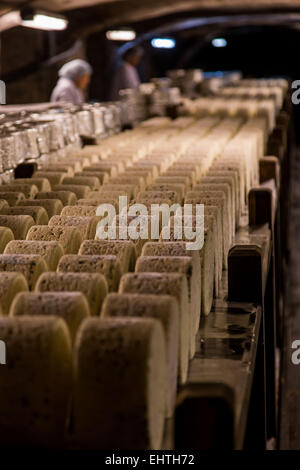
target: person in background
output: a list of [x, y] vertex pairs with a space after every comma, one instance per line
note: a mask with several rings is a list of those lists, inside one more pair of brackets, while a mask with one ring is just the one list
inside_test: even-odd
[[143, 52], [142, 47], [136, 46], [125, 51], [122, 56], [122, 63], [117, 69], [114, 76], [112, 84], [111, 96], [112, 100], [119, 100], [119, 91], [123, 89], [134, 89], [138, 88], [141, 82], [138, 74], [137, 67], [140, 63]]
[[92, 68], [89, 63], [81, 59], [74, 59], [61, 67], [58, 73], [59, 78], [57, 83], [51, 94], [51, 102], [69, 102], [75, 105], [83, 104], [85, 100], [85, 91], [89, 85], [92, 72]]

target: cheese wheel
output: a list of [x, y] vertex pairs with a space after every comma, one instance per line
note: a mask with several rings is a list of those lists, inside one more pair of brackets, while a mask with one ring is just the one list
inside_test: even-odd
[[77, 151], [75, 155], [79, 157], [81, 156], [86, 157], [93, 160], [96, 158], [98, 161], [100, 157], [105, 159], [104, 154], [106, 155], [106, 153], [104, 150], [102, 142], [100, 145], [85, 145], [84, 147]]
[[146, 185], [145, 182], [144, 178], [141, 176], [137, 176], [130, 174], [122, 173], [124, 174], [120, 174], [116, 177], [110, 179], [109, 182], [111, 184], [131, 184], [138, 187], [140, 191], [144, 190]]
[[179, 327], [180, 331], [179, 364], [179, 375], [180, 383], [186, 383], [187, 377], [189, 356], [190, 334], [190, 327], [189, 322], [190, 318], [189, 309], [188, 288], [185, 276], [181, 274], [169, 273], [129, 273], [122, 276], [119, 289], [120, 293], [154, 294], [157, 295], [171, 295], [178, 301], [179, 309]]
[[2, 186], [0, 186], [0, 198], [3, 198], [1, 194], [1, 193], [14, 192], [19, 192], [23, 193], [26, 198], [31, 198], [29, 199], [35, 198], [36, 194], [38, 193], [38, 189], [36, 185], [32, 184], [13, 184], [9, 183], [11, 184], [6, 184]]
[[0, 199], [0, 209], [2, 209], [9, 206], [8, 202], [4, 199]]
[[72, 346], [74, 343], [77, 331], [82, 321], [90, 315], [89, 306], [86, 297], [80, 292], [50, 292], [36, 293], [22, 292], [17, 294], [11, 306], [10, 313], [10, 317], [21, 316], [57, 316], [62, 318], [67, 324], [69, 330]]
[[61, 216], [96, 216], [96, 214], [97, 206], [86, 206], [88, 205], [80, 206], [77, 201], [77, 204], [72, 206], [65, 206], [61, 212]]
[[76, 340], [75, 351], [74, 419], [75, 436], [78, 447], [85, 449], [130, 449], [139, 450], [160, 449], [162, 444], [165, 412], [166, 366], [164, 333], [160, 321], [148, 318], [107, 318], [103, 319], [86, 319], [81, 326]]
[[[69, 164], [71, 163], [74, 168], [74, 172], [81, 171], [82, 171], [82, 168], [86, 167], [90, 164], [93, 159], [93, 157], [92, 156], [84, 155], [77, 155], [72, 152], [73, 153], [68, 154], [66, 157], [59, 161], [63, 164]], [[80, 168], [80, 169], [77, 168], [81, 167]]]
[[128, 198], [132, 199], [136, 197], [137, 194], [139, 189], [135, 185], [125, 184], [118, 184], [106, 183], [99, 189], [99, 193], [104, 194], [102, 193], [106, 193], [110, 194], [112, 192], [116, 192], [120, 194], [120, 195], [124, 194], [128, 194]]
[[[48, 170], [49, 171], [43, 170], [34, 173], [34, 178], [46, 178], [49, 182], [51, 186], [58, 184], [62, 184], [61, 183], [64, 177], [65, 175], [66, 177], [67, 173], [63, 171], [58, 171], [56, 172]], [[51, 189], [47, 190], [50, 191], [51, 191]]]
[[210, 168], [207, 176], [223, 175], [224, 176], [228, 174], [232, 175], [235, 179], [236, 185], [238, 188], [239, 198], [240, 216], [245, 207], [245, 183], [243, 171], [240, 166], [240, 163], [236, 162], [231, 165], [230, 163], [223, 162], [218, 158]]
[[32, 200], [31, 199], [27, 200], [24, 200], [17, 204], [18, 205], [31, 207], [32, 206], [37, 206], [41, 207], [45, 209], [49, 218], [50, 218], [55, 215], [60, 215], [63, 208], [62, 202], [58, 199], [36, 199]]
[[[136, 258], [140, 256], [144, 245], [151, 236], [149, 235], [150, 236], [146, 239], [143, 238], [141, 237], [136, 238], [138, 239], [132, 240], [134, 245], [136, 254]], [[115, 235], [113, 238], [114, 241], [119, 239], [120, 230], [122, 230], [123, 229], [119, 226], [112, 225], [113, 229], [115, 229]], [[101, 235], [100, 238], [96, 232], [95, 240], [102, 240]], [[151, 227], [149, 226], [148, 230], [151, 231]], [[123, 240], [123, 238], [120, 238], [120, 240]], [[139, 230], [136, 231], [139, 232]]]
[[60, 162], [56, 162], [56, 163], [45, 165], [42, 167], [40, 171], [45, 172], [60, 172], [65, 174], [66, 172], [69, 176], [73, 176], [74, 174], [74, 169], [72, 164], [62, 163]]
[[186, 204], [204, 204], [205, 209], [209, 206], [214, 206], [218, 207], [221, 215], [222, 244], [222, 251], [223, 265], [224, 269], [227, 269], [227, 260], [229, 248], [229, 230], [227, 213], [225, 205], [225, 199], [223, 193], [219, 191], [198, 191], [200, 192], [188, 193], [187, 194], [185, 201]]
[[73, 158], [69, 158], [71, 157], [69, 156], [59, 162], [63, 165], [70, 165], [73, 169], [74, 172], [82, 171], [82, 168], [88, 166], [90, 163], [88, 158], [78, 158], [71, 156]]
[[16, 295], [17, 294], [22, 291], [28, 291], [28, 287], [27, 282], [25, 278], [22, 274], [15, 272], [0, 272], [0, 303], [2, 308], [2, 312], [5, 316], [9, 314], [10, 307], [13, 300]]
[[55, 241], [39, 241], [27, 240], [23, 241], [17, 240], [9, 242], [5, 249], [4, 254], [33, 254], [38, 255], [42, 257], [46, 263], [50, 271], [55, 271], [59, 262], [60, 258], [64, 255], [64, 251], [62, 247], [59, 242]]
[[191, 257], [157, 256], [142, 256], [137, 259], [135, 270], [137, 272], [142, 272], [181, 273], [185, 275], [188, 287], [189, 303], [189, 309], [190, 317], [189, 321], [190, 329], [190, 358], [194, 357], [196, 348], [195, 343], [195, 336], [197, 332], [196, 325], [199, 325], [199, 317], [201, 309], [201, 277], [200, 268], [197, 272], [194, 266], [201, 267], [198, 265], [194, 265]]
[[89, 167], [88, 167], [84, 169], [84, 171], [76, 173], [75, 176], [93, 177], [98, 179], [100, 185], [101, 185], [109, 181], [109, 177], [107, 173], [103, 171], [99, 171], [93, 170], [95, 171], [89, 171]]
[[220, 191], [224, 194], [225, 198], [225, 211], [227, 208], [227, 214], [229, 233], [228, 232], [229, 240], [229, 245], [231, 245], [233, 238], [235, 234], [234, 226], [235, 214], [235, 208], [233, 202], [232, 204], [230, 186], [225, 183], [220, 183], [212, 182], [206, 183], [201, 181], [200, 184], [196, 185], [193, 189], [196, 193], [198, 190], [202, 191], [215, 191], [219, 192]]
[[32, 290], [35, 286], [37, 280], [42, 273], [48, 270], [48, 266], [41, 256], [35, 255], [13, 254], [0, 254], [0, 272], [19, 272], [24, 275], [28, 283], [29, 290]]
[[8, 228], [12, 230], [15, 239], [24, 240], [30, 228], [34, 225], [34, 221], [32, 217], [28, 215], [0, 215], [0, 225]]
[[36, 185], [39, 191], [51, 191], [51, 185], [48, 179], [44, 177], [41, 178], [33, 176], [32, 178], [20, 178], [13, 180], [11, 184], [17, 184], [15, 185], [26, 184], [32, 184]]
[[116, 240], [112, 241], [106, 240], [85, 240], [80, 247], [78, 254], [81, 255], [115, 255], [120, 263], [121, 270], [123, 274], [130, 271], [134, 271], [134, 268], [136, 260], [136, 253], [134, 243], [131, 241], [122, 241]]
[[96, 234], [96, 230], [99, 219], [98, 217], [65, 216], [53, 216], [48, 223], [49, 227], [55, 226], [70, 227], [76, 227], [80, 232], [84, 240], [87, 239], [94, 239]]
[[101, 171], [106, 173], [110, 176], [108, 177], [114, 177], [118, 175], [119, 169], [117, 164], [112, 164], [108, 162], [102, 161], [100, 162], [92, 165], [87, 167], [88, 168], [83, 169], [83, 172], [87, 172], [86, 171], [90, 172], [95, 170], [96, 171]]
[[179, 314], [177, 301], [173, 297], [169, 296], [144, 294], [109, 294], [106, 298], [102, 307], [101, 318], [114, 317], [131, 317], [154, 318], [160, 321], [164, 329], [166, 344], [166, 353], [168, 380], [167, 381], [167, 401], [166, 408], [167, 418], [173, 415], [176, 398], [177, 388], [178, 359], [179, 351]]
[[92, 196], [92, 192], [87, 195], [91, 197], [90, 198], [86, 198], [80, 199], [77, 201], [76, 205], [83, 206], [94, 206], [96, 209], [99, 205], [104, 204], [110, 204], [115, 207], [116, 210], [118, 210], [118, 198], [115, 198], [115, 199], [104, 196], [104, 192], [101, 197]]
[[188, 170], [177, 168], [178, 169], [173, 169], [173, 165], [170, 169], [163, 174], [163, 177], [183, 177], [188, 178], [188, 185], [190, 186], [196, 184], [197, 176], [197, 174], [195, 170]]
[[41, 192], [37, 193], [36, 198], [37, 199], [57, 199], [61, 201], [63, 205], [63, 206], [68, 205], [72, 205], [76, 204], [77, 198], [74, 192], [67, 190], [65, 191], [61, 191]]
[[[14, 206], [20, 202], [25, 200], [25, 195], [21, 192], [1, 192], [0, 195], [1, 200], [5, 200], [9, 206]], [[2, 208], [7, 207], [4, 205], [2, 205], [1, 209]]]
[[177, 199], [176, 197], [177, 202], [181, 204], [183, 200], [185, 191], [185, 186], [181, 184], [163, 183], [153, 183], [147, 187], [147, 191], [170, 192], [168, 191], [175, 192], [177, 195]]
[[62, 447], [70, 400], [72, 379], [72, 361], [70, 336], [64, 321], [56, 317], [0, 317], [0, 337], [4, 341], [9, 352], [6, 366], [1, 368], [0, 381], [0, 405], [1, 427], [1, 443], [4, 447], [25, 448], [57, 448]]
[[[142, 252], [142, 256], [159, 256], [188, 257], [192, 260], [193, 271], [196, 273], [201, 273], [201, 268], [200, 257], [198, 251], [194, 250], [186, 250], [186, 243], [177, 241], [178, 242], [147, 242], [144, 246]], [[199, 299], [200, 303], [199, 308], [200, 309], [196, 308], [196, 317], [195, 332], [197, 332], [199, 328], [200, 319], [201, 311], [201, 298]], [[202, 279], [200, 274], [200, 282], [202, 286]], [[201, 292], [199, 296], [202, 296]]]
[[82, 185], [87, 186], [92, 190], [96, 190], [100, 188], [100, 184], [98, 179], [96, 177], [88, 176], [77, 176], [71, 177], [65, 176], [63, 179], [62, 184], [65, 185]]
[[[213, 298], [214, 293], [215, 281], [219, 281], [216, 276], [217, 271], [215, 267], [215, 256], [216, 248], [214, 235], [212, 231], [208, 226], [204, 226], [203, 237], [204, 241], [203, 246], [200, 250], [195, 250], [199, 255], [200, 259], [201, 271], [201, 287], [202, 291], [201, 296], [202, 303], [201, 310], [205, 315], [209, 314], [211, 309]], [[173, 235], [171, 228], [171, 239]], [[184, 234], [183, 237], [184, 240]]]
[[4, 227], [0, 227], [0, 253], [3, 253], [7, 244], [11, 241], [14, 240], [14, 236], [12, 230], [8, 228]]
[[54, 192], [65, 191], [70, 191], [74, 193], [78, 199], [81, 198], [85, 198], [90, 191], [90, 190], [89, 186], [85, 185], [64, 184], [63, 184], [58, 184], [60, 185], [55, 185], [53, 186], [53, 190]]
[[179, 185], [177, 184], [184, 185], [185, 190], [189, 190], [191, 187], [191, 182], [189, 177], [183, 176], [165, 176], [163, 175], [154, 180], [154, 184], [174, 184]]
[[104, 275], [106, 279], [109, 291], [117, 291], [121, 276], [121, 266], [116, 256], [110, 255], [66, 255], [61, 258], [57, 268], [57, 272], [78, 272], [99, 273]]
[[[205, 215], [199, 218], [194, 216], [186, 216], [183, 218], [179, 216], [171, 217], [169, 225], [170, 227], [170, 233], [171, 234], [167, 233], [170, 239], [174, 240], [176, 231], [175, 227], [185, 233], [186, 227], [192, 228], [193, 233], [198, 233], [197, 237], [200, 242], [204, 242], [203, 237], [203, 229], [211, 230], [212, 241], [214, 248], [215, 253], [214, 257], [215, 261], [215, 295], [218, 296], [219, 286], [221, 282], [222, 278], [222, 242], [217, 231], [217, 226], [215, 218], [213, 215]], [[210, 211], [205, 210], [205, 214]], [[211, 209], [212, 205], [208, 207]], [[207, 205], [205, 209], [207, 209]]]
[[202, 177], [199, 181], [200, 185], [203, 181], [203, 183], [208, 184], [213, 183], [228, 184], [230, 188], [231, 193], [232, 209], [233, 215], [232, 213], [233, 227], [234, 231], [233, 234], [234, 237], [237, 221], [236, 223], [237, 215], [237, 211], [240, 209], [237, 207], [239, 203], [239, 198], [237, 189], [235, 184], [235, 180], [233, 176], [227, 175], [229, 176], [214, 175], [216, 176], [208, 176]]
[[[75, 153], [72, 152], [72, 157], [81, 160], [79, 159], [84, 159], [84, 160], [88, 159], [89, 163], [98, 163], [100, 158], [101, 161], [100, 155], [96, 154], [92, 149], [90, 150], [86, 150], [86, 147], [84, 147], [77, 152]], [[89, 147], [93, 147], [92, 145]]]
[[91, 203], [94, 201], [96, 202], [96, 205], [107, 204], [111, 204], [115, 207], [116, 211], [117, 213], [119, 209], [119, 200], [120, 196], [126, 196], [128, 199], [128, 203], [130, 202], [131, 198], [130, 194], [125, 191], [112, 191], [104, 192], [100, 194], [98, 190], [97, 192], [90, 192], [87, 197], [87, 199], [90, 199]]
[[141, 160], [132, 167], [133, 168], [145, 169], [149, 171], [151, 171], [153, 178], [157, 178], [161, 172], [161, 165], [158, 163], [145, 160]]
[[3, 215], [10, 215], [15, 216], [26, 215], [31, 216], [36, 224], [43, 225], [47, 225], [49, 221], [49, 219], [46, 211], [43, 207], [37, 206], [27, 206], [17, 205], [19, 206], [6, 208], [0, 210], [0, 214]]
[[241, 189], [239, 179], [239, 173], [235, 171], [225, 170], [219, 169], [218, 167], [214, 168], [211, 167], [209, 172], [206, 175], [207, 178], [214, 178], [223, 179], [228, 178], [233, 185], [235, 189], [235, 196], [236, 218], [236, 226], [239, 226], [240, 219], [242, 210], [240, 193]]
[[166, 203], [170, 205], [180, 202], [180, 201], [176, 192], [174, 191], [150, 191], [146, 190], [148, 191], [142, 191], [137, 194], [136, 198], [136, 202], [144, 204], [159, 204]]
[[210, 229], [205, 228], [204, 235], [204, 245], [200, 253], [201, 270], [202, 288], [202, 306], [201, 310], [203, 311], [204, 315], [208, 315], [211, 310], [213, 299], [214, 288], [215, 270], [215, 251], [213, 243], [212, 233]]
[[205, 207], [205, 221], [208, 217], [208, 221], [212, 216], [216, 227], [216, 242], [217, 246], [215, 251], [216, 265], [216, 270], [218, 273], [218, 278], [220, 282], [222, 278], [223, 266], [223, 249], [222, 230], [222, 226], [221, 213], [219, 207], [207, 205]]
[[82, 273], [56, 273], [48, 272], [41, 275], [38, 280], [35, 291], [38, 292], [82, 292], [86, 297], [89, 304], [91, 315], [99, 315], [103, 301], [108, 292], [107, 283], [104, 276], [100, 274]]
[[148, 184], [152, 184], [151, 183], [154, 179], [158, 177], [158, 170], [155, 164], [152, 164], [148, 162], [147, 162], [140, 161], [136, 163], [131, 167], [126, 168], [125, 172], [128, 173], [132, 172], [135, 173], [139, 173], [146, 176], [147, 174], [147, 179], [149, 176], [149, 179]]
[[147, 186], [153, 182], [153, 179], [151, 171], [146, 170], [148, 169], [142, 170], [143, 169], [138, 169], [133, 166], [134, 167], [127, 168], [125, 171], [121, 176], [126, 176], [124, 175], [132, 176], [136, 176], [144, 178], [145, 184]]
[[83, 238], [80, 232], [77, 228], [73, 227], [53, 226], [32, 226], [27, 235], [26, 240], [39, 240], [48, 242], [51, 241], [57, 241], [61, 245], [63, 249], [65, 254], [76, 254], [78, 251], [83, 240]]

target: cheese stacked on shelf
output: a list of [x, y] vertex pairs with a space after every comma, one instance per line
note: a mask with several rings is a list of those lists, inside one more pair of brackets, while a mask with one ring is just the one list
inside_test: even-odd
[[[0, 187], [0, 267], [2, 281], [0, 331], [9, 341], [16, 358], [28, 340], [31, 347], [20, 363], [24, 371], [18, 375], [19, 365], [7, 377], [6, 391], [14, 390], [8, 407], [0, 421], [8, 431], [6, 439], [9, 445], [19, 441], [32, 446], [67, 446], [70, 438], [78, 448], [118, 448], [161, 449], [165, 416], [173, 415], [178, 379], [181, 384], [187, 380], [189, 360], [195, 353], [195, 341], [201, 314], [209, 314], [214, 296], [219, 292], [228, 251], [247, 203], [247, 191], [258, 182], [258, 163], [265, 150], [272, 119], [272, 107], [269, 102], [248, 103], [235, 97], [215, 104], [212, 114], [214, 98], [207, 98], [201, 106], [207, 112], [203, 118], [183, 117], [172, 121], [167, 118], [151, 120], [133, 130], [104, 139], [99, 145], [88, 146], [55, 162], [42, 165], [31, 178], [13, 181]], [[158, 238], [151, 238], [152, 217], [148, 217], [148, 237], [144, 240], [123, 240], [118, 229], [117, 239], [98, 239], [97, 225], [101, 217], [97, 211], [99, 204], [112, 204], [115, 209], [114, 226], [120, 229], [123, 212], [119, 213], [119, 197], [126, 195], [128, 211], [136, 203], [143, 203], [149, 210], [152, 204], [164, 203], [182, 210], [159, 218]], [[195, 250], [187, 250], [187, 237], [175, 238], [174, 223], [178, 217], [184, 229], [182, 207], [184, 203], [204, 203], [203, 246]], [[53, 365], [52, 372], [58, 376], [61, 389], [54, 390], [42, 369], [46, 361]], [[21, 413], [22, 423], [14, 424], [15, 411], [22, 409], [22, 388], [30, 406]], [[187, 222], [187, 228], [195, 230], [195, 217], [193, 212]], [[39, 413], [30, 432], [26, 434], [27, 422]], [[31, 366], [34, 372], [32, 385], [26, 383]], [[170, 228], [170, 240], [165, 240], [161, 234]], [[70, 382], [72, 367], [75, 380], [74, 387]], [[73, 428], [69, 427], [69, 412], [73, 417]], [[135, 215], [129, 213], [128, 220], [131, 224]], [[41, 353], [41, 365], [35, 358]], [[71, 395], [75, 399], [70, 409]], [[51, 348], [43, 349], [49, 343]]]

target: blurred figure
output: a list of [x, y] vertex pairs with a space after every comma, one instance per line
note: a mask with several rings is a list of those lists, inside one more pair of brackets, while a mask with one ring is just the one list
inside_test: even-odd
[[89, 85], [92, 72], [92, 68], [89, 63], [81, 59], [75, 59], [63, 65], [58, 72], [59, 78], [57, 83], [51, 95], [51, 102], [69, 102], [75, 105], [83, 104], [85, 100], [85, 91]]
[[136, 68], [139, 64], [141, 60], [143, 53], [143, 49], [138, 46], [126, 50], [122, 56], [122, 63], [117, 69], [113, 78], [111, 96], [112, 100], [119, 100], [119, 91], [123, 89], [134, 89], [138, 88], [141, 82]]

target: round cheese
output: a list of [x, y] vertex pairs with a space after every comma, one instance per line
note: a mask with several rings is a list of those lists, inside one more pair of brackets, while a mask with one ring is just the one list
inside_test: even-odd
[[95, 239], [96, 230], [98, 222], [98, 217], [78, 216], [53, 216], [49, 222], [49, 227], [55, 226], [68, 227], [76, 227], [80, 232], [84, 240], [87, 239]]
[[16, 185], [25, 184], [32, 184], [36, 185], [39, 191], [51, 191], [51, 187], [50, 183], [48, 179], [44, 177], [40, 178], [35, 176], [31, 178], [19, 178], [12, 181], [12, 184], [18, 184]]
[[56, 241], [59, 242], [63, 249], [65, 254], [77, 254], [83, 240], [83, 238], [80, 232], [77, 228], [73, 227], [53, 226], [39, 226], [37, 225], [30, 228], [26, 240]]
[[18, 293], [22, 291], [28, 291], [28, 287], [27, 282], [25, 278], [22, 274], [15, 272], [0, 272], [0, 303], [2, 308], [2, 312], [5, 316], [9, 314], [11, 304]]
[[85, 185], [65, 184], [61, 184], [57, 185], [53, 185], [53, 191], [57, 192], [62, 191], [70, 191], [74, 193], [78, 199], [81, 198], [85, 198], [90, 191], [90, 190], [89, 186]]
[[12, 216], [26, 215], [31, 216], [36, 224], [43, 225], [47, 225], [49, 221], [49, 219], [46, 211], [43, 207], [37, 206], [27, 206], [17, 205], [19, 206], [6, 208], [0, 210], [0, 214], [3, 215], [14, 215]]
[[99, 273], [105, 276], [108, 286], [108, 291], [117, 291], [121, 276], [121, 266], [116, 256], [110, 255], [66, 255], [61, 258], [57, 268], [57, 272], [78, 272]]
[[42, 257], [46, 263], [50, 271], [55, 271], [59, 262], [60, 258], [64, 255], [64, 251], [62, 247], [59, 242], [55, 241], [39, 241], [27, 240], [23, 241], [19, 240], [15, 240], [8, 243], [4, 252], [6, 254], [33, 254], [38, 255]]
[[48, 292], [38, 293], [20, 292], [15, 298], [11, 306], [10, 312], [10, 316], [57, 316], [62, 318], [66, 323], [68, 327], [72, 344], [74, 343], [77, 331], [82, 321], [90, 315], [89, 306], [85, 296], [80, 292]]
[[25, 239], [28, 232], [30, 228], [34, 225], [34, 221], [32, 217], [28, 215], [0, 215], [0, 225], [9, 228], [13, 233], [15, 239], [21, 240]]
[[4, 227], [0, 227], [0, 253], [3, 253], [7, 244], [14, 239], [14, 236], [12, 230], [8, 228]]
[[165, 335], [166, 345], [167, 374], [168, 372], [166, 407], [167, 417], [172, 417], [175, 405], [177, 390], [178, 357], [179, 353], [179, 314], [177, 301], [173, 297], [161, 295], [159, 296], [147, 294], [109, 294], [106, 298], [102, 307], [101, 317], [131, 317], [154, 318], [160, 321], [163, 327]]
[[190, 317], [189, 321], [190, 327], [190, 358], [193, 358], [195, 354], [195, 338], [197, 321], [199, 324], [199, 315], [201, 307], [201, 276], [200, 269], [195, 272], [195, 265], [193, 265], [192, 258], [187, 256], [185, 257], [163, 256], [141, 256], [137, 261], [135, 271], [138, 272], [158, 272], [181, 273], [185, 275], [188, 287], [189, 299], [189, 307]]
[[180, 383], [186, 383], [187, 377], [189, 356], [190, 334], [190, 326], [189, 322], [190, 318], [189, 309], [188, 288], [185, 276], [181, 274], [169, 273], [139, 273], [135, 274], [129, 273], [122, 276], [119, 289], [119, 293], [134, 293], [143, 294], [166, 295], [171, 295], [178, 301], [179, 309], [180, 349], [179, 347], [179, 375]]
[[7, 350], [7, 364], [1, 368], [0, 383], [1, 445], [5, 447], [22, 448], [58, 448], [62, 446], [67, 422], [71, 394], [72, 378], [72, 367], [71, 344], [69, 333], [64, 321], [56, 317], [0, 317], [0, 338], [5, 342]]
[[58, 191], [44, 192], [40, 192], [36, 195], [36, 199], [58, 199], [62, 202], [63, 206], [68, 205], [73, 205], [76, 203], [77, 199], [75, 193], [70, 190], [66, 190], [64, 191]]
[[42, 273], [48, 270], [48, 266], [41, 256], [35, 255], [13, 254], [0, 254], [0, 272], [18, 272], [24, 275], [27, 281], [30, 290], [34, 289], [37, 280]]
[[55, 215], [60, 215], [63, 208], [63, 206], [62, 202], [58, 199], [36, 199], [32, 200], [28, 199], [30, 200], [24, 200], [17, 204], [17, 205], [26, 206], [37, 206], [41, 207], [45, 209], [49, 218], [50, 218]]
[[134, 243], [131, 241], [121, 241], [117, 240], [113, 241], [105, 240], [85, 240], [80, 247], [78, 254], [81, 255], [115, 255], [120, 263], [122, 274], [130, 271], [134, 271], [135, 264], [136, 260], [136, 253]]
[[78, 447], [86, 449], [131, 449], [138, 450], [161, 449], [165, 415], [166, 366], [164, 334], [160, 321], [148, 318], [106, 318], [85, 320], [81, 326], [76, 340], [75, 355], [74, 416], [75, 435]]
[[77, 176], [71, 177], [65, 176], [63, 179], [62, 184], [65, 185], [82, 185], [87, 186], [92, 190], [96, 190], [100, 188], [100, 186], [98, 178], [86, 175], [87, 176]]
[[41, 275], [38, 280], [35, 291], [38, 292], [82, 292], [86, 297], [89, 304], [91, 315], [99, 315], [101, 307], [108, 290], [107, 287], [107, 283], [104, 276], [100, 274], [82, 273], [56, 273], [48, 272]]

